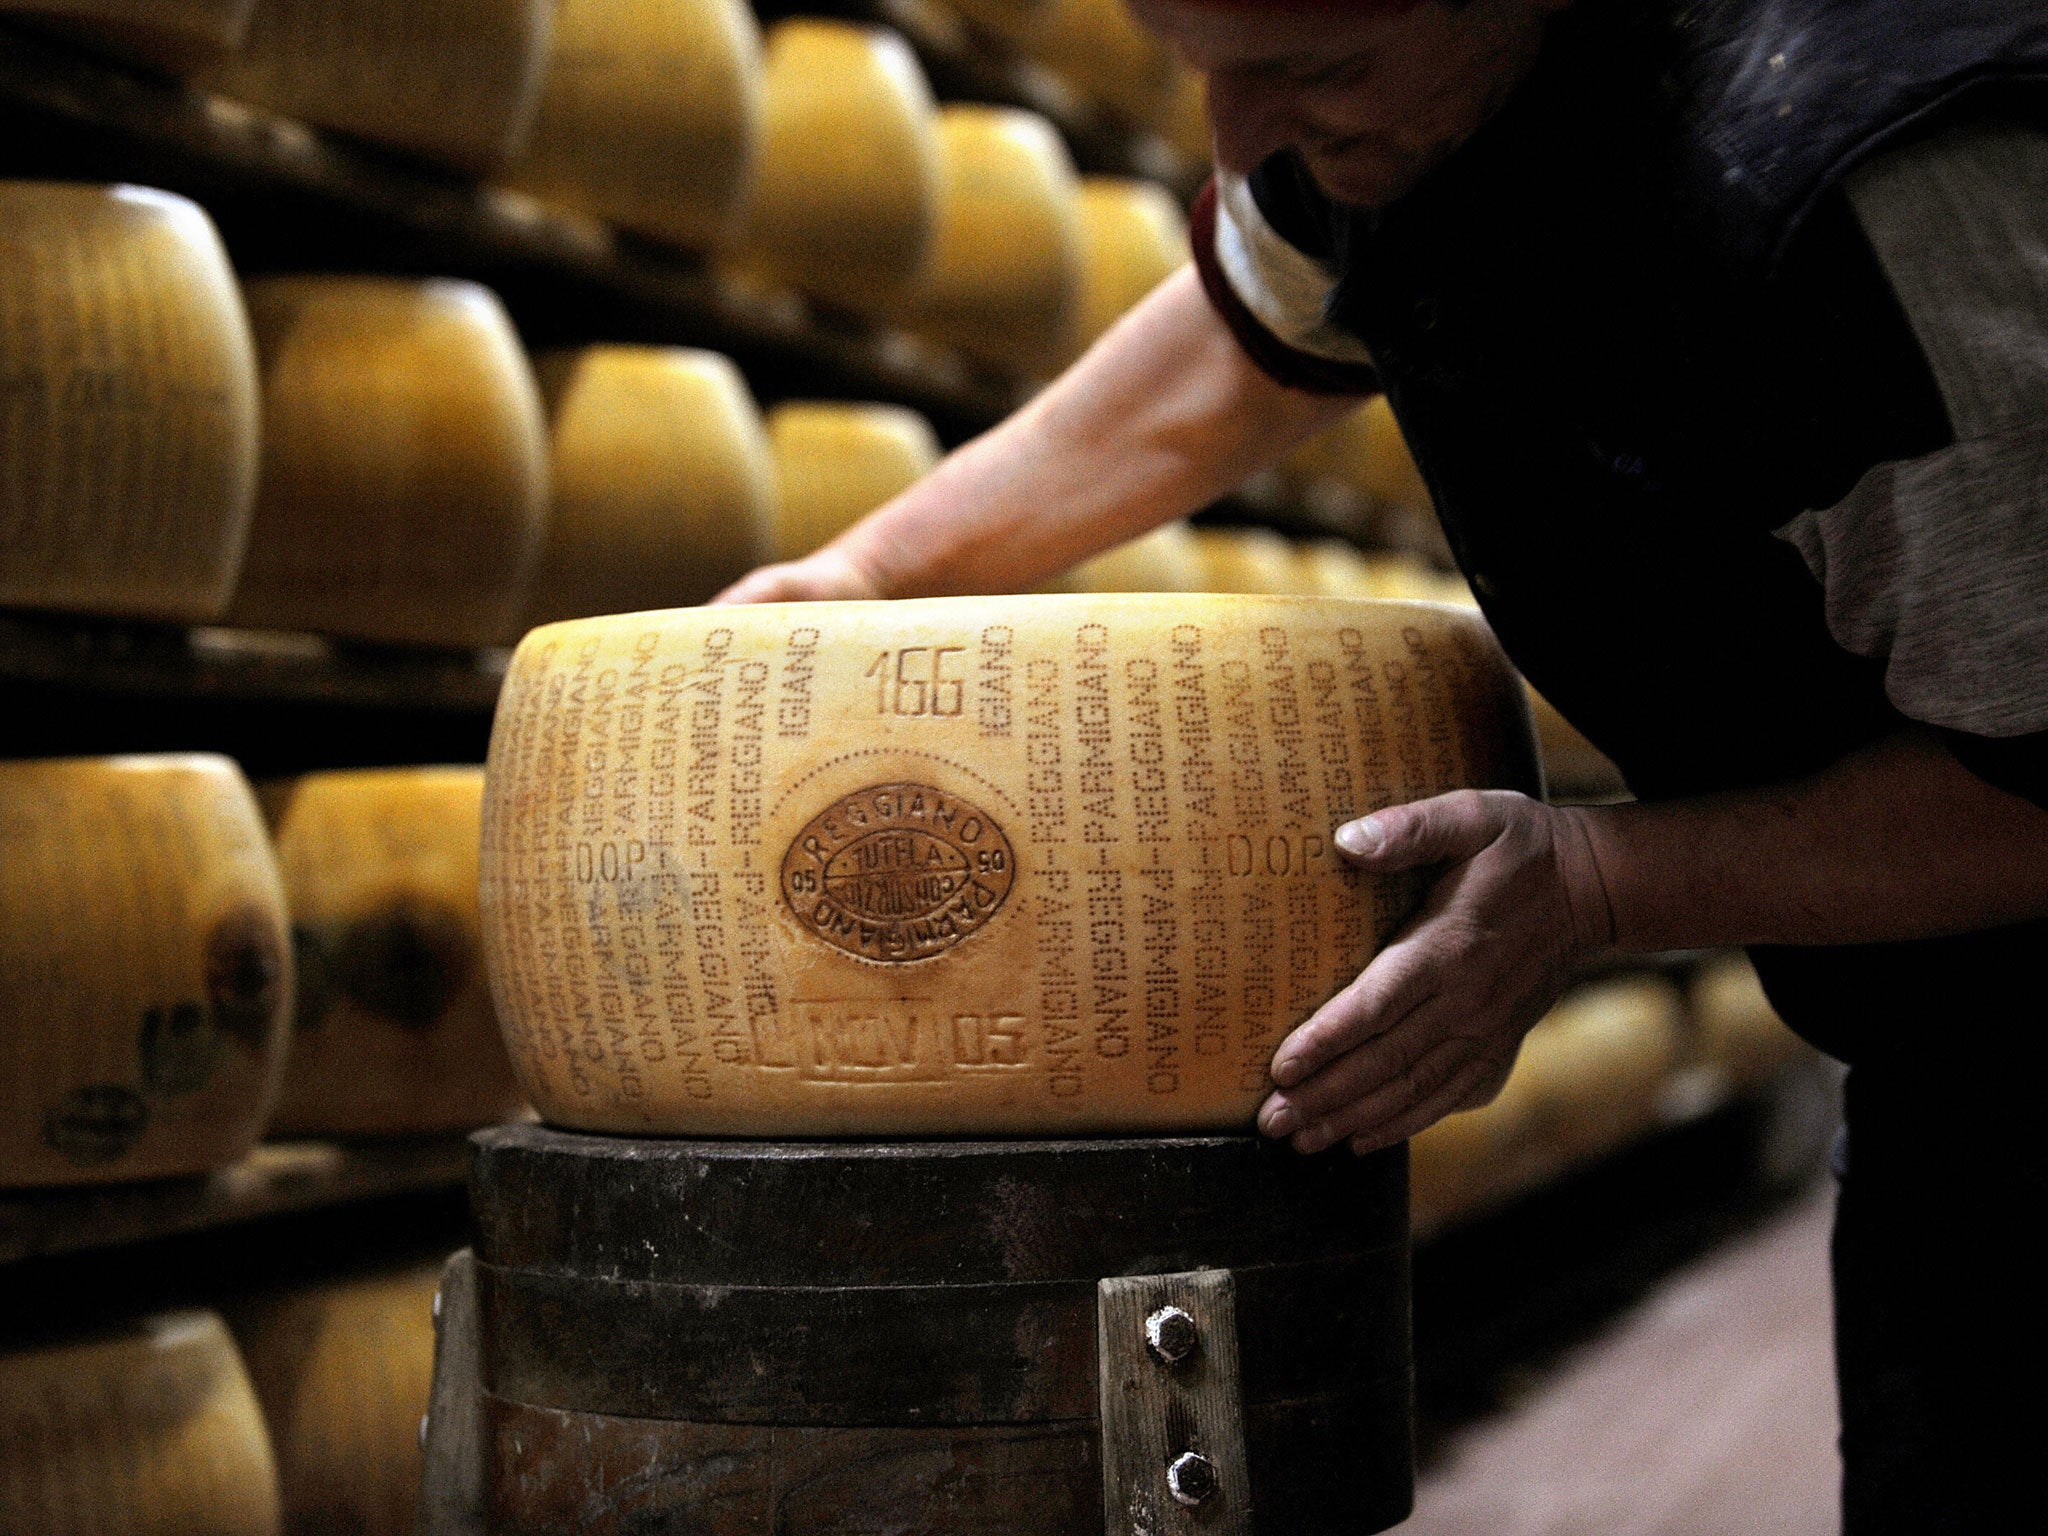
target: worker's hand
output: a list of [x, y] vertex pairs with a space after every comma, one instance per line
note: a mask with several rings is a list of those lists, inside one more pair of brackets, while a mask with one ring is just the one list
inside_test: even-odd
[[846, 599], [878, 599], [884, 595], [873, 578], [830, 545], [799, 560], [763, 566], [748, 574], [712, 599], [713, 604], [743, 604]]
[[1280, 1043], [1271, 1071], [1278, 1088], [1259, 1111], [1260, 1130], [1313, 1154], [1346, 1139], [1360, 1153], [1405, 1140], [1451, 1111], [1487, 1103], [1503, 1084], [1525, 1032], [1554, 1004], [1577, 960], [1613, 940], [1613, 921], [1582, 815], [1506, 791], [1463, 791], [1377, 812], [1337, 829], [1335, 844], [1355, 864], [1375, 874], [1441, 867], [1421, 909], [1359, 977]]

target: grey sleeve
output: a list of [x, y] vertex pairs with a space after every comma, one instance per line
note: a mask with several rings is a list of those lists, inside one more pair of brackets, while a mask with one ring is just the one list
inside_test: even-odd
[[2048, 134], [2014, 126], [1970, 125], [1955, 128], [1872, 161], [1848, 178], [1846, 192], [1930, 363], [1954, 428], [1954, 444], [1926, 458], [1877, 466], [1838, 506], [1806, 512], [1778, 532], [1799, 548], [1824, 590], [1828, 625], [1837, 642], [1855, 653], [1887, 660], [1886, 687], [1893, 704], [1912, 720], [1998, 741], [2048, 731]]

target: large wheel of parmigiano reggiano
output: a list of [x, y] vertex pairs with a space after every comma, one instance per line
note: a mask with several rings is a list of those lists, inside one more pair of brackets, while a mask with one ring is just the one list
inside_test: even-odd
[[761, 146], [737, 264], [743, 272], [765, 275], [861, 314], [874, 315], [894, 311], [927, 259], [937, 215], [939, 179], [936, 105], [917, 59], [897, 34], [835, 21], [798, 18], [779, 23], [767, 34]]
[[618, 616], [534, 630], [515, 654], [496, 718], [486, 799], [482, 893], [486, 956], [516, 1069], [544, 1119], [572, 1128], [609, 1132], [761, 1135], [1113, 1132], [1248, 1126], [1283, 1034], [1355, 975], [1416, 899], [1413, 878], [1367, 879], [1333, 853], [1333, 829], [1374, 807], [1468, 785], [1534, 787], [1534, 751], [1519, 687], [1484, 626], [1459, 609], [1292, 599], [1084, 595], [776, 605]]
[[761, 37], [752, 9], [741, 0], [566, 0], [558, 16], [553, 53], [534, 125], [512, 176], [517, 184], [543, 198], [691, 250], [727, 246], [737, 234], [757, 152], [761, 114]]
[[1684, 1023], [1684, 1000], [1675, 985], [1661, 976], [1646, 974], [1585, 985], [1568, 994], [1526, 1037], [1511, 1088], [1526, 1096], [1536, 1135], [1564, 1163], [1583, 1161], [1616, 1149], [1638, 1138], [1656, 1124], [1662, 1092], [1679, 1057]]
[[429, 1405], [434, 1346], [433, 1302], [442, 1267], [438, 1265], [346, 1280], [255, 1300], [231, 1309], [230, 1317], [270, 1431], [281, 1489], [284, 1536], [412, 1536], [423, 1466], [419, 1427]]
[[90, 1337], [10, 1347], [0, 1362], [0, 1530], [30, 1536], [279, 1536], [278, 1479], [263, 1418], [234, 1342], [217, 1316], [202, 1311], [161, 1315]]
[[230, 609], [231, 622], [251, 627], [308, 630], [386, 643], [473, 647], [506, 641], [514, 634], [544, 527], [549, 490], [545, 416], [539, 390], [507, 316], [493, 293], [470, 282], [361, 277], [272, 277], [251, 282], [247, 291], [264, 375], [265, 442], [258, 502], [243, 575]]
[[242, 48], [201, 77], [201, 83], [221, 95], [403, 150], [461, 170], [485, 174], [501, 166], [524, 141], [537, 104], [550, 46], [556, 0], [256, 0]]
[[1690, 980], [1687, 993], [1696, 1035], [1697, 1055], [1723, 1072], [1728, 1082], [1739, 1089], [1763, 1082], [1812, 1051], [1777, 1015], [1747, 957], [1738, 952], [1718, 956], [1701, 966]]
[[254, 796], [234, 763], [212, 755], [0, 762], [0, 1186], [115, 1182], [204, 1172], [236, 1160], [254, 1144], [277, 1091], [292, 978], [285, 907], [277, 870]]
[[940, 445], [927, 420], [914, 411], [890, 405], [792, 401], [771, 409], [767, 423], [778, 487], [774, 550], [777, 559], [795, 559], [812, 552], [922, 478], [940, 459]]
[[1008, 33], [1016, 43], [1087, 95], [1114, 110], [1134, 126], [1151, 126], [1163, 120], [1172, 101], [1180, 68], [1166, 43], [1138, 23], [1122, 0], [1050, 0]]
[[917, 282], [905, 316], [913, 326], [992, 366], [1028, 373], [1046, 372], [1061, 361], [1080, 288], [1082, 245], [1078, 179], [1063, 140], [1049, 122], [1035, 113], [1004, 107], [961, 105], [944, 108], [939, 125], [941, 177], [936, 234], [928, 262]]
[[1207, 571], [1201, 539], [1185, 521], [1174, 521], [1097, 555], [1071, 570], [1059, 584], [1058, 590], [1076, 592], [1121, 593], [1206, 591]]
[[771, 557], [777, 501], [774, 464], [759, 410], [737, 368], [719, 353], [674, 348], [603, 346], [543, 357], [538, 365], [551, 416], [553, 504], [528, 606], [527, 623], [698, 603]]
[[181, 621], [207, 621], [220, 616], [242, 558], [256, 486], [258, 406], [255, 360], [247, 318], [220, 240], [205, 213], [183, 197], [132, 188], [0, 181], [0, 559], [0, 604]]
[[1077, 356], [1189, 259], [1187, 223], [1179, 204], [1163, 189], [1151, 182], [1090, 176], [1082, 182], [1077, 206], [1082, 257], [1077, 298], [1071, 312], [1068, 353]]
[[476, 902], [482, 770], [471, 766], [328, 772], [265, 788], [299, 959], [292, 1045], [271, 1130], [274, 1135], [391, 1135], [469, 1129], [511, 1118], [523, 1105], [503, 1050], [481, 960]]
[[255, 0], [0, 0], [0, 13], [23, 13], [50, 20], [60, 29], [114, 55], [172, 70], [189, 68], [215, 59], [241, 42]]

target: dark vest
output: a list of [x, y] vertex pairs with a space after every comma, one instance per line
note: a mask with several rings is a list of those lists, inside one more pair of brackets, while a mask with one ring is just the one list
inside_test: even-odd
[[[1455, 552], [1513, 660], [1652, 799], [1765, 784], [1809, 773], [1903, 723], [1883, 694], [1883, 665], [1845, 652], [1826, 633], [1820, 587], [1775, 529], [1803, 510], [1837, 503], [1871, 467], [1946, 447], [1952, 433], [1931, 373], [1837, 183], [1871, 152], [1967, 112], [2048, 121], [2048, 7], [2022, 0], [1583, 0], [1555, 22], [1539, 68], [1496, 120], [1410, 195], [1375, 215], [1333, 208], [1304, 183], [1297, 162], [1269, 162], [1253, 185], [1281, 230], [1343, 271], [1330, 314], [1367, 343], [1437, 501]], [[1932, 1059], [1951, 1048], [1932, 1031], [1990, 1039], [2022, 978], [2033, 995], [2048, 923], [1930, 943], [1757, 954], [1779, 1011], [1818, 1044], [1850, 1059]]]

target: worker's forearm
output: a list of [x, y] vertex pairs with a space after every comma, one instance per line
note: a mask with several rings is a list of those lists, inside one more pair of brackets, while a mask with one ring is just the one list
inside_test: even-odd
[[1580, 811], [1622, 948], [1641, 951], [1733, 944], [1839, 944], [1935, 937], [2048, 915], [2048, 812], [1977, 779], [1931, 733], [1911, 732], [1887, 738], [1802, 781], [1761, 791]]
[[1250, 361], [1210, 306], [1191, 267], [1170, 278], [1057, 381], [1009, 420], [953, 454], [932, 474], [834, 542], [833, 548], [871, 578], [876, 590], [891, 597], [1027, 589], [1086, 557], [1208, 503], [1341, 414], [1352, 402], [1293, 391], [1274, 382]]

